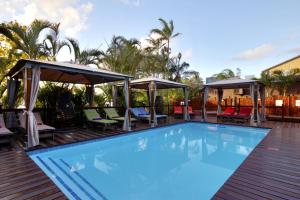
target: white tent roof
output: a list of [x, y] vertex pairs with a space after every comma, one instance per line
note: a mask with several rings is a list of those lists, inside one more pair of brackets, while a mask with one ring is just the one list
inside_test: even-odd
[[231, 89], [238, 88], [243, 88], [248, 87], [252, 84], [258, 83], [256, 84], [263, 84], [257, 80], [247, 79], [229, 79], [227, 80], [222, 80], [214, 82], [209, 83], [204, 85], [204, 87], [217, 88], [233, 88]]
[[149, 83], [154, 82], [156, 83], [157, 89], [161, 89], [176, 88], [184, 88], [188, 86], [185, 84], [176, 82], [163, 79], [152, 77], [146, 77], [148, 78], [144, 78], [133, 80], [130, 83], [131, 88], [144, 89], [148, 89], [148, 87]]
[[20, 73], [24, 67], [32, 67], [37, 66], [41, 67], [41, 81], [65, 82], [66, 83], [91, 84], [97, 84], [101, 83], [119, 81], [130, 78], [130, 76], [123, 74], [118, 73], [92, 67], [84, 65], [75, 64], [64, 62], [60, 62], [48, 61], [25, 59], [20, 59], [17, 63], [9, 72], [6, 76], [12, 76], [16, 78], [21, 78], [24, 73]]

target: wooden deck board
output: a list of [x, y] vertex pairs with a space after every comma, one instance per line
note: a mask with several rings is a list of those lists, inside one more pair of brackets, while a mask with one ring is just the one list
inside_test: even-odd
[[[245, 200], [260, 199], [300, 199], [300, 123], [278, 122], [268, 121], [262, 126], [273, 128], [266, 138], [258, 145], [241, 165], [219, 190], [213, 198], [218, 200], [237, 199]], [[19, 146], [14, 148], [7, 146], [0, 146], [0, 200], [21, 199], [42, 199], [47, 200], [58, 199], [67, 199], [64, 195], [56, 186], [25, 153]], [[96, 138], [106, 137], [122, 133], [120, 129], [102, 131], [98, 130], [75, 128], [68, 128], [70, 129], [61, 130], [56, 133], [54, 141], [47, 139], [41, 140], [41, 147], [46, 147], [75, 142]], [[148, 127], [147, 123], [137, 125], [136, 129], [142, 129]], [[209, 118], [210, 122], [215, 122], [215, 118]]]

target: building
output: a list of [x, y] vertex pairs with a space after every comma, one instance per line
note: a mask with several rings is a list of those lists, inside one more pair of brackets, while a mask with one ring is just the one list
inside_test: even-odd
[[283, 71], [287, 71], [293, 69], [299, 68], [300, 70], [300, 55], [297, 56], [290, 59], [275, 65], [264, 70], [263, 71], [263, 72], [267, 72], [272, 73], [275, 71], [279, 70]]
[[[275, 71], [279, 70], [282, 71], [288, 71], [294, 69], [300, 69], [300, 55], [297, 56], [290, 59], [275, 65], [264, 70], [262, 71], [264, 72], [268, 72], [271, 74]], [[299, 80], [291, 86], [288, 90], [287, 92], [288, 94], [299, 95], [300, 93], [300, 80]], [[278, 91], [274, 90], [272, 94], [276, 96], [279, 95], [280, 95]]]

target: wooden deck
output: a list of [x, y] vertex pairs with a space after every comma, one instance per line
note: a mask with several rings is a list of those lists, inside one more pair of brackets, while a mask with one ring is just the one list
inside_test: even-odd
[[[276, 122], [265, 122], [263, 126], [273, 128], [266, 138], [259, 144], [238, 169], [219, 190], [213, 198], [215, 199], [300, 199], [300, 123]], [[64, 195], [55, 185], [24, 152], [21, 145], [16, 145], [16, 148], [4, 147], [0, 147], [0, 199], [6, 200], [13, 199], [67, 199]], [[54, 141], [47, 139], [41, 141], [41, 146], [46, 147], [85, 140], [94, 138], [105, 137], [117, 134], [120, 134], [121, 130], [96, 131], [88, 129], [76, 128], [61, 130], [56, 134]], [[142, 129], [148, 127], [147, 123], [137, 125], [136, 129]], [[209, 118], [209, 122], [214, 122], [215, 118]], [[170, 123], [177, 123], [173, 119]]]

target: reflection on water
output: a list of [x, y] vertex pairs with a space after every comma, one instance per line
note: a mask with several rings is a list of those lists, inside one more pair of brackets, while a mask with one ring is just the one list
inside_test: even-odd
[[54, 153], [51, 156], [58, 160], [61, 157], [71, 165], [71, 173], [75, 170], [80, 173], [96, 187], [99, 187], [108, 199], [202, 199], [209, 199], [227, 179], [266, 134], [266, 130], [224, 126], [191, 123], [146, 131], [126, 137], [119, 137], [86, 145], [76, 149], [77, 154], [74, 151]]

